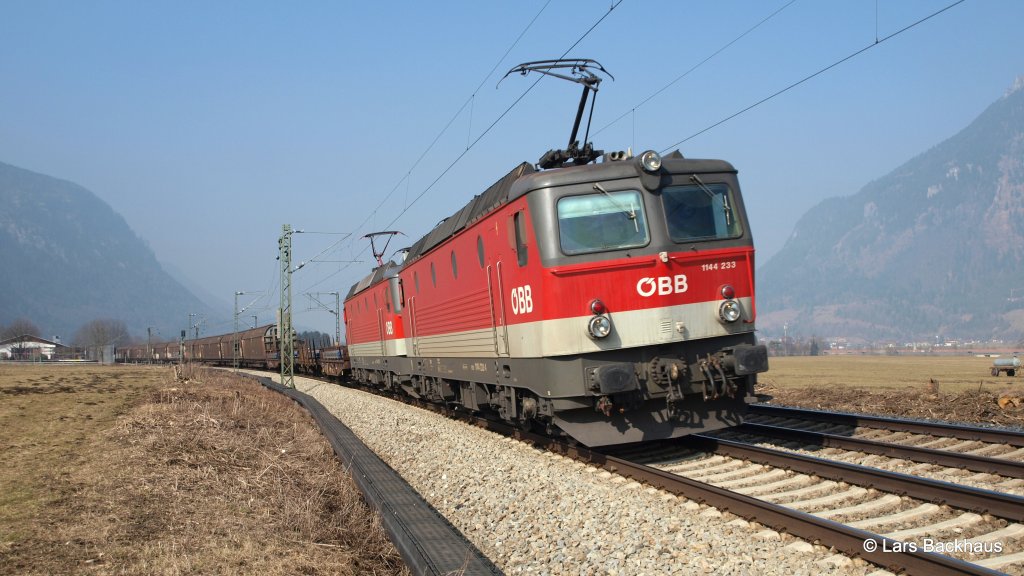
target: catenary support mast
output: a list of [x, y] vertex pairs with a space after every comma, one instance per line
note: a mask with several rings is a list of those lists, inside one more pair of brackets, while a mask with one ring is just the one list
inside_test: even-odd
[[282, 228], [282, 234], [279, 240], [279, 258], [281, 265], [280, 300], [278, 332], [280, 359], [281, 385], [288, 388], [294, 388], [294, 346], [293, 331], [291, 319], [292, 299], [291, 279], [292, 275], [291, 263], [292, 247], [292, 230], [290, 225], [284, 224]]

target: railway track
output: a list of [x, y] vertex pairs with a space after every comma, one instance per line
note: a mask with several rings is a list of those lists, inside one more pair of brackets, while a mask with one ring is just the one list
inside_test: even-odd
[[[999, 570], [1024, 574], [1024, 501], [1022, 497], [921, 478], [710, 437], [699, 437], [687, 442], [667, 442], [613, 455], [596, 452], [516, 430], [495, 422], [449, 413], [478, 427], [486, 428], [693, 501], [703, 503], [742, 518], [728, 524], [758, 530], [757, 539], [786, 541], [785, 533], [839, 552], [828, 560], [838, 567], [850, 566], [850, 557], [858, 557], [894, 572], [917, 574], [995, 574]], [[926, 537], [945, 545], [969, 540], [981, 549], [935, 551], [924, 544]]]
[[[834, 433], [848, 436], [852, 434], [880, 439], [884, 436], [895, 437], [895, 433], [903, 433], [905, 438], [916, 438], [920, 447], [941, 447], [945, 449], [978, 454], [983, 453], [988, 456], [1014, 460], [1024, 460], [1024, 432], [997, 428], [962, 425], [885, 417], [754, 404], [749, 407], [748, 420], [754, 423], [780, 425], [784, 422], [788, 428], [798, 426], [805, 429], [815, 426], [828, 428]], [[985, 445], [976, 447], [969, 443], [977, 443]]]
[[[1024, 498], [1015, 493], [1024, 483], [1024, 463], [1012, 459], [1024, 451], [1012, 447], [1024, 444], [1024, 433], [995, 429], [758, 406], [754, 412], [756, 421], [726, 431], [690, 437], [684, 441], [641, 447], [616, 454], [623, 460], [700, 481], [822, 519], [837, 520], [847, 527], [871, 533], [859, 534], [861, 549], [850, 543], [850, 535], [832, 526], [785, 522], [778, 525], [803, 538], [830, 544], [844, 553], [859, 556], [896, 571], [916, 571], [935, 558], [912, 556], [919, 551], [938, 550], [962, 566], [928, 565], [925, 573], [951, 568], [953, 572], [1003, 570], [1024, 574]], [[727, 501], [714, 505], [770, 526], [773, 514], [741, 504], [740, 512], [724, 493], [716, 496]], [[978, 473], [964, 479], [944, 480], [920, 476], [931, 467]], [[866, 462], [880, 456], [900, 472], [866, 465], [835, 460], [838, 454]], [[864, 547], [874, 541], [884, 557], [873, 557]], [[781, 449], [754, 445], [767, 439], [785, 446]], [[647, 472], [636, 473], [619, 467], [618, 472], [641, 479]], [[887, 441], [863, 437], [863, 428], [871, 431], [867, 434]], [[991, 489], [963, 484], [966, 479]], [[800, 448], [818, 455], [796, 453]], [[896, 558], [894, 551], [909, 555]]]
[[764, 406], [756, 406], [752, 412], [750, 420], [742, 426], [715, 435], [722, 438], [784, 449], [847, 462], [870, 464], [870, 466], [1024, 496], [1024, 448], [1014, 447], [1024, 443], [1024, 434], [1014, 430], [958, 425]]
[[853, 451], [903, 460], [965, 470], [987, 474], [993, 474], [1013, 479], [1024, 479], [1024, 462], [981, 455], [971, 452], [961, 452], [926, 447], [894, 441], [884, 441], [856, 436], [848, 436], [832, 432], [817, 431], [796, 427], [755, 423], [746, 423], [728, 431], [729, 436], [739, 436], [764, 437], [804, 445]]
[[[978, 570], [1005, 569], [1024, 574], [1024, 499], [1019, 494], [1024, 476], [1024, 463], [1012, 458], [1023, 457], [1024, 434], [1006, 430], [762, 406], [754, 406], [752, 421], [730, 430], [690, 438], [684, 443], [620, 453], [620, 457], [798, 510], [820, 518], [840, 520], [849, 527], [872, 531], [875, 543], [886, 537], [901, 544], [879, 544], [880, 549], [896, 550], [936, 548], [931, 542], [953, 543], [949, 556]], [[946, 470], [943, 479], [920, 476], [940, 467]], [[917, 568], [881, 563], [894, 570], [909, 570]], [[978, 473], [964, 478], [949, 478], [968, 471]], [[850, 555], [858, 551], [836, 546]]]
[[[1024, 498], [782, 451], [700, 435], [687, 441], [619, 453], [614, 463], [617, 472], [702, 501], [777, 530], [783, 530], [810, 541], [830, 546], [845, 554], [860, 557], [894, 571], [925, 574], [954, 573], [991, 574], [995, 570], [1012, 569], [1024, 562]], [[959, 545], [966, 549], [947, 555], [927, 551], [936, 543]], [[709, 492], [704, 486], [712, 486], [721, 492]], [[680, 483], [679, 477], [698, 484]]]

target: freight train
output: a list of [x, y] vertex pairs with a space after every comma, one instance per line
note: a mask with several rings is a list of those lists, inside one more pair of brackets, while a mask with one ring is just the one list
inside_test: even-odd
[[[755, 339], [754, 248], [735, 168], [725, 161], [688, 159], [676, 152], [664, 158], [651, 150], [636, 157], [609, 153], [601, 163], [539, 170], [524, 162], [412, 245], [398, 262], [384, 262], [347, 291], [343, 308], [348, 344], [320, 350], [297, 341], [295, 366], [301, 372], [351, 378], [369, 385], [476, 412], [488, 412], [519, 427], [567, 436], [592, 447], [670, 438], [738, 425], [754, 395], [756, 374], [767, 370], [767, 349]], [[186, 360], [217, 365], [250, 367], [278, 369], [280, 355], [275, 324], [238, 332], [177, 343], [119, 349], [118, 361]]]
[[[150, 363], [193, 362], [217, 366], [277, 370], [280, 366], [278, 327], [272, 324], [237, 332], [176, 342], [164, 342], [117, 348], [114, 353], [115, 361], [122, 363]], [[295, 339], [295, 370], [311, 375], [343, 378], [347, 376], [349, 369], [348, 347], [341, 345], [318, 347], [311, 343]]]
[[[596, 93], [603, 67], [590, 59], [531, 62], [514, 67], [508, 74], [538, 72], [584, 85], [567, 149], [547, 151], [536, 164], [520, 164], [386, 264], [375, 249], [379, 265], [347, 292], [343, 308], [349, 348], [332, 351], [333, 373], [342, 374], [350, 366], [352, 378], [369, 385], [471, 411], [489, 413], [512, 424], [570, 438], [592, 447], [665, 439], [738, 425], [753, 399], [756, 375], [768, 369], [767, 350], [755, 338], [754, 245], [735, 168], [724, 160], [686, 159], [677, 151], [664, 157], [653, 151], [604, 153], [576, 140], [588, 95]], [[194, 360], [224, 364], [233, 361], [232, 342], [238, 342], [243, 364], [276, 368], [279, 359], [274, 326], [248, 331], [239, 339], [212, 336], [185, 353]], [[298, 369], [327, 373], [328, 351], [316, 352], [299, 345]]]

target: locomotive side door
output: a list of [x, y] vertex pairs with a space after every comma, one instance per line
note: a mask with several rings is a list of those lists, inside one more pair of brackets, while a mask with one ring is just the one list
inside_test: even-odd
[[488, 289], [490, 300], [492, 322], [494, 333], [496, 352], [498, 356], [508, 356], [508, 338], [504, 302], [502, 295], [504, 291], [502, 279], [502, 264], [499, 260], [496, 265], [487, 267]]
[[386, 346], [386, 340], [385, 342], [386, 335], [384, 315], [384, 311], [381, 307], [377, 309], [378, 321], [378, 330], [380, 345], [380, 352], [381, 356], [387, 355]]
[[411, 340], [411, 354], [415, 356], [419, 356], [416, 318], [416, 297], [414, 296], [408, 299], [406, 309], [406, 316], [408, 319], [408, 325], [409, 331], [406, 337]]

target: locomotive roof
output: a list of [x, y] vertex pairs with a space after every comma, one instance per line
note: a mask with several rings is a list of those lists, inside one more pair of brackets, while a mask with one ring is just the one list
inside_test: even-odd
[[[351, 287], [346, 299], [389, 276], [396, 274], [406, 264], [416, 260], [473, 222], [503, 205], [535, 189], [560, 186], [585, 181], [615, 180], [635, 177], [637, 173], [636, 161], [617, 161], [538, 171], [528, 162], [521, 163], [481, 194], [475, 196], [462, 208], [436, 225], [433, 229], [410, 247], [403, 264], [388, 263], [375, 269], [372, 273]], [[663, 157], [663, 168], [672, 173], [735, 173], [735, 168], [727, 161], [710, 159], [686, 159], [677, 151]]]
[[[513, 200], [534, 189], [555, 187], [583, 182], [590, 182], [632, 178], [637, 176], [636, 160], [607, 162], [540, 171], [526, 175], [517, 181], [510, 192], [508, 200]], [[684, 158], [677, 150], [662, 158], [663, 170], [670, 173], [691, 174], [722, 173], [735, 173], [736, 169], [727, 161], [716, 159], [694, 159]]]
[[522, 176], [537, 172], [531, 164], [523, 162], [488, 188], [484, 193], [475, 196], [464, 206], [452, 215], [444, 219], [430, 232], [411, 247], [405, 261], [409, 262], [413, 261], [429, 251], [484, 215], [507, 203], [513, 197], [509, 194], [515, 184]]
[[[442, 221], [430, 232], [411, 247], [405, 261], [411, 263], [476, 220], [499, 207], [535, 189], [560, 186], [585, 181], [611, 180], [635, 177], [637, 173], [634, 161], [617, 161], [540, 171], [524, 161], [481, 194], [476, 196], [457, 212]], [[676, 151], [663, 158], [663, 165], [670, 173], [710, 173], [737, 172], [731, 164], [723, 160], [687, 159]]]
[[386, 278], [397, 275], [403, 266], [390, 261], [380, 266], [376, 267], [371, 273], [352, 286], [345, 297], [345, 301], [370, 286], [375, 284]]

